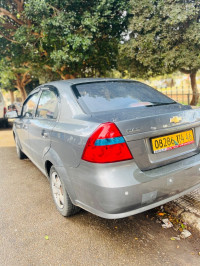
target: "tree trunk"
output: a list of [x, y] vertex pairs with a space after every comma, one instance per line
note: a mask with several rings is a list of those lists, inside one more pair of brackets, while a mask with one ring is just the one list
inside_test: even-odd
[[14, 91], [10, 90], [10, 94], [11, 104], [15, 103], [14, 102]]
[[27, 97], [27, 94], [25, 90], [25, 87], [20, 87], [19, 89], [21, 93], [22, 99], [23, 103]]
[[192, 100], [191, 99], [190, 105], [196, 105], [198, 104], [199, 96], [197, 85], [196, 80], [196, 72], [197, 74], [196, 70], [195, 72], [190, 73], [191, 88], [192, 88], [193, 95]]
[[16, 86], [16, 87], [19, 91], [21, 95], [22, 101], [23, 103], [27, 97], [27, 94], [25, 90], [25, 87], [21, 86]]
[[30, 82], [31, 82], [30, 74], [28, 72], [28, 71], [22, 74], [20, 72], [19, 74], [15, 74], [16, 77], [15, 86], [20, 92], [21, 93], [22, 101], [25, 101], [26, 97], [27, 99], [27, 94], [25, 88], [26, 85]]

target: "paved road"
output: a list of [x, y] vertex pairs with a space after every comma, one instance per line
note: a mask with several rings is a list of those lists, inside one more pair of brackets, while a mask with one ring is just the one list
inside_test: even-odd
[[[153, 211], [133, 216], [129, 218], [117, 220], [106, 220], [95, 216], [84, 211], [73, 217], [66, 219], [59, 215], [55, 208], [52, 200], [48, 181], [44, 175], [28, 160], [21, 161], [17, 159], [11, 130], [0, 130], [0, 266], [25, 265], [117, 265], [200, 265], [200, 257], [198, 253], [200, 250], [200, 239], [198, 234], [193, 232], [192, 238], [179, 241], [172, 241], [169, 239], [177, 233], [172, 229], [162, 229], [160, 224], [156, 223], [156, 219]], [[45, 235], [49, 235], [49, 240], [45, 240]]]

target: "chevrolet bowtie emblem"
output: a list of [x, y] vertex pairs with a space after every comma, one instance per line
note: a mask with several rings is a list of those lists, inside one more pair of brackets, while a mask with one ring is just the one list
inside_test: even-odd
[[178, 123], [182, 121], [182, 117], [175, 116], [171, 118], [170, 119], [170, 123]]

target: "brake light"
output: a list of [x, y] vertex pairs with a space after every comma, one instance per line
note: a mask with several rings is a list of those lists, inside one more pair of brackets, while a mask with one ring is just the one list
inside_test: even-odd
[[7, 111], [6, 107], [4, 107], [4, 111], [2, 112], [4, 112], [4, 116], [5, 116]]
[[95, 163], [108, 163], [120, 161], [133, 159], [132, 155], [126, 143], [124, 138], [119, 130], [115, 124], [110, 122], [108, 122], [100, 125], [94, 132], [88, 140], [84, 149], [82, 157], [83, 160]]

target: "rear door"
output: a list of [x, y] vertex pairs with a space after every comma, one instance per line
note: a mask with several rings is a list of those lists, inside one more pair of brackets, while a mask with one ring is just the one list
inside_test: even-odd
[[43, 167], [43, 158], [45, 154], [50, 148], [50, 133], [53, 129], [56, 124], [58, 113], [58, 101], [59, 103], [58, 93], [57, 89], [54, 87], [44, 87], [41, 94], [34, 119], [31, 120], [29, 126], [29, 138], [31, 149], [32, 157], [34, 161], [39, 167]]

